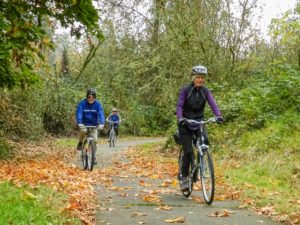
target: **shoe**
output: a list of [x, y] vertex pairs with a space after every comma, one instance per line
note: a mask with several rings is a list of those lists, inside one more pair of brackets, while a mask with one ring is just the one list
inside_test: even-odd
[[182, 174], [179, 172], [177, 176], [177, 178], [180, 182], [182, 179]]
[[182, 177], [182, 179], [180, 183], [180, 187], [181, 191], [188, 191], [189, 189], [189, 185], [188, 178], [186, 177]]
[[77, 150], [82, 150], [83, 148], [83, 143], [81, 142], [79, 142], [77, 146]]
[[97, 165], [98, 163], [96, 159], [96, 158], [93, 159], [94, 165]]

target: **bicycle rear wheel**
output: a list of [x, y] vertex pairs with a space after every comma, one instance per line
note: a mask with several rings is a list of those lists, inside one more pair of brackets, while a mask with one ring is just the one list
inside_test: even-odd
[[215, 189], [215, 183], [214, 170], [212, 158], [210, 153], [208, 150], [204, 150], [206, 151], [203, 151], [203, 155], [204, 156], [200, 157], [200, 166], [201, 180], [203, 195], [205, 202], [209, 205], [213, 202]]
[[[184, 191], [181, 190], [182, 193], [184, 197], [188, 198], [191, 194], [193, 189], [193, 183], [189, 175], [188, 179], [189, 185], [189, 189]], [[178, 163], [179, 171], [178, 178], [180, 182], [182, 182], [182, 178], [181, 171], [182, 163], [184, 151], [181, 149], [180, 151]]]
[[92, 171], [94, 166], [94, 161], [95, 155], [96, 145], [94, 141], [90, 141], [88, 147], [87, 154], [86, 152], [87, 160], [86, 158], [87, 164], [87, 169], [90, 171]]

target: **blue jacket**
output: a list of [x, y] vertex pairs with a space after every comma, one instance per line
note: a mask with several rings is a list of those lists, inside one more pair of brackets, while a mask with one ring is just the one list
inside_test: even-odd
[[100, 124], [104, 124], [105, 122], [104, 112], [100, 102], [96, 100], [95, 100], [93, 104], [89, 104], [87, 100], [85, 99], [79, 103], [77, 107], [76, 118], [77, 124], [83, 124], [89, 126], [95, 126]]
[[112, 113], [107, 117], [106, 121], [108, 122], [112, 121], [113, 122], [121, 122], [121, 116], [120, 118], [119, 114], [115, 114]]

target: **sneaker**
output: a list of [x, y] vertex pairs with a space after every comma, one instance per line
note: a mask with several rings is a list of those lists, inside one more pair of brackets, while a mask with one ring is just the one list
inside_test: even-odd
[[98, 165], [96, 164], [98, 163], [95, 157], [94, 159], [93, 162], [94, 160], [94, 165]]
[[188, 191], [189, 189], [189, 185], [188, 178], [186, 177], [182, 177], [182, 179], [180, 183], [180, 187], [181, 191]]
[[182, 174], [179, 172], [177, 176], [177, 178], [180, 182], [182, 179]]
[[77, 150], [82, 150], [83, 148], [83, 143], [81, 142], [79, 142], [77, 146]]

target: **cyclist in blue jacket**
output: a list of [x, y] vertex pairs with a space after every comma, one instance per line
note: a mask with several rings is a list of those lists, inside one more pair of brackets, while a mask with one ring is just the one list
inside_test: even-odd
[[121, 118], [116, 108], [113, 108], [112, 113], [108, 116], [106, 120], [109, 123], [110, 127], [109, 127], [111, 130], [112, 126], [114, 126], [116, 132], [116, 136], [118, 136], [118, 128], [121, 121]]
[[91, 88], [87, 90], [86, 99], [84, 99], [77, 105], [76, 120], [77, 124], [80, 130], [79, 141], [77, 146], [77, 150], [82, 150], [83, 146], [83, 141], [85, 138], [87, 130], [86, 130], [85, 126], [94, 126], [98, 127], [94, 129], [92, 131], [93, 136], [96, 142], [98, 135], [97, 128], [102, 129], [103, 129], [105, 121], [104, 112], [101, 103], [97, 100], [96, 99], [96, 90], [92, 88]]

